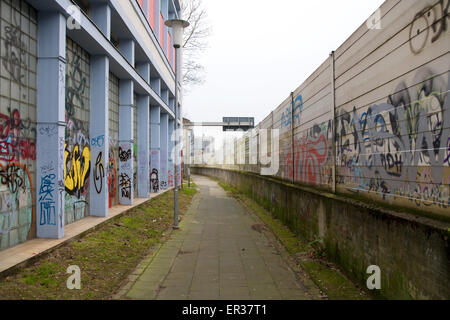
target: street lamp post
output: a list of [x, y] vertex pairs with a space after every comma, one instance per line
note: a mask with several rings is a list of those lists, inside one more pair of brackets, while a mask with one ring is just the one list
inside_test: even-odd
[[179, 64], [180, 59], [179, 54], [183, 39], [183, 29], [189, 26], [189, 22], [179, 19], [166, 20], [165, 25], [173, 30], [173, 46], [175, 49], [175, 118], [174, 125], [175, 141], [174, 164], [175, 162], [174, 171], [175, 182], [174, 195], [174, 229], [179, 229], [178, 222], [178, 181], [177, 176], [178, 172], [178, 142], [179, 138], [178, 121], [178, 110], [179, 100], [178, 87], [180, 71]]

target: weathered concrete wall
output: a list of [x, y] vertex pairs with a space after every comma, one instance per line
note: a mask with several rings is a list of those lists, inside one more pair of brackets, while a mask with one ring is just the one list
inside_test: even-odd
[[235, 187], [260, 203], [276, 217], [286, 224], [295, 233], [311, 241], [321, 238], [328, 258], [338, 263], [349, 276], [365, 287], [367, 277], [366, 270], [369, 265], [378, 265], [381, 269], [381, 296], [390, 299], [450, 299], [450, 232], [449, 225], [424, 218], [413, 217], [409, 214], [381, 209], [362, 202], [325, 192], [320, 192], [314, 189], [285, 183], [282, 180], [246, 172], [206, 167], [192, 167], [191, 172], [218, 178]]
[[[381, 20], [380, 29], [370, 29], [365, 22], [307, 79], [269, 115], [257, 126], [256, 137], [262, 129], [280, 129], [279, 148], [279, 171], [273, 175], [286, 180], [320, 187], [365, 197], [384, 203], [422, 210], [427, 214], [450, 218], [450, 101], [448, 93], [450, 86], [450, 35], [448, 31], [449, 17], [449, 2], [442, 0], [388, 0], [379, 9]], [[235, 163], [223, 167], [260, 173], [261, 166], [251, 159], [250, 143], [246, 142], [253, 133], [249, 133], [235, 143]], [[269, 151], [272, 142], [268, 140]]]

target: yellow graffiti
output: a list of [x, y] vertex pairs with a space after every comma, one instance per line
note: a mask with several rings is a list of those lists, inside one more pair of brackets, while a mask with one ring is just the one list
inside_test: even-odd
[[80, 153], [80, 149], [78, 145], [74, 145], [72, 153], [67, 147], [67, 142], [65, 145], [65, 163], [64, 172], [65, 188], [68, 193], [72, 195], [76, 195], [79, 197], [85, 190], [89, 176], [90, 166], [90, 151], [88, 146], [84, 146], [82, 153]]

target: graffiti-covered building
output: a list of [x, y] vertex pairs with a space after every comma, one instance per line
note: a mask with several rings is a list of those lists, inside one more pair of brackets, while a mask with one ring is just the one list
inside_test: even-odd
[[64, 234], [64, 227], [87, 216], [107, 216], [109, 208], [119, 204], [132, 205], [135, 197], [148, 198], [150, 193], [170, 187], [168, 179], [173, 171], [171, 132], [174, 124], [175, 90], [175, 58], [171, 30], [164, 25], [165, 20], [179, 17], [181, 13], [180, 0], [0, 0], [0, 236], [0, 251], [36, 237], [61, 238]]

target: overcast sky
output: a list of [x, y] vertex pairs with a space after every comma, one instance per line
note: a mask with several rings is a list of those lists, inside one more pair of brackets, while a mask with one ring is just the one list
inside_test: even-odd
[[204, 84], [193, 88], [189, 93], [184, 95], [184, 116], [193, 121], [221, 121], [223, 116], [255, 117], [256, 125], [274, 109], [316, 69], [326, 60], [332, 50], [336, 50], [353, 32], [371, 16], [385, 0], [207, 0], [203, 0], [208, 16], [208, 20], [213, 32], [209, 39], [209, 49], [200, 57], [206, 71], [206, 80]]

